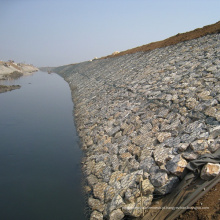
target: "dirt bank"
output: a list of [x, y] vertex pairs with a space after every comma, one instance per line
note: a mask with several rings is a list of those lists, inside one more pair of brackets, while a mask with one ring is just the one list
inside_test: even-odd
[[103, 57], [100, 59], [103, 59], [111, 57], [116, 57], [121, 56], [127, 54], [131, 54], [142, 51], [149, 51], [153, 50], [157, 48], [160, 48], [172, 45], [174, 45], [181, 42], [190, 40], [205, 36], [209, 34], [220, 33], [220, 21], [217, 23], [205, 26], [202, 28], [198, 28], [192, 31], [191, 31], [184, 33], [179, 33], [176, 35], [161, 41], [154, 42], [144, 45], [134, 48], [123, 51], [119, 53], [114, 54]]

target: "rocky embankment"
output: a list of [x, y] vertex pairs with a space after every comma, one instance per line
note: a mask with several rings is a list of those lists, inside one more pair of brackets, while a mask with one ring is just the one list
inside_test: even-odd
[[[18, 63], [16, 63], [13, 61], [6, 62], [0, 61], [0, 80], [5, 80], [16, 79], [24, 75], [28, 75], [32, 73], [33, 72], [38, 71], [38, 68], [34, 67], [33, 65]], [[7, 86], [5, 85], [0, 85], [0, 93], [9, 91], [20, 88], [20, 86], [18, 85]]]
[[147, 52], [139, 52], [118, 57], [98, 60], [60, 67], [53, 70], [63, 76], [70, 86], [72, 93], [75, 108], [74, 113], [79, 136], [80, 136], [84, 153], [83, 168], [87, 182], [85, 189], [88, 195], [88, 203], [92, 210], [90, 219], [121, 219], [125, 216], [139, 217], [142, 213], [141, 206], [146, 207], [150, 205], [154, 196], [170, 193], [180, 180], [180, 176], [188, 162], [195, 159], [202, 154], [215, 152], [220, 147], [220, 34], [215, 34], [157, 49]]

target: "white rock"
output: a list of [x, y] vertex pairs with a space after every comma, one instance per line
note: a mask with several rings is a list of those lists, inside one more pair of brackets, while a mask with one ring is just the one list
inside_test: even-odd
[[208, 164], [204, 165], [201, 171], [200, 177], [205, 180], [208, 180], [212, 179], [218, 175], [219, 175], [220, 171], [220, 164], [206, 163]]

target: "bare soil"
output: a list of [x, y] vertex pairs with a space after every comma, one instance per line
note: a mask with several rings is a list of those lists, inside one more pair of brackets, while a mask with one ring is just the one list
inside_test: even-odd
[[110, 55], [100, 58], [101, 59], [105, 59], [105, 58], [121, 56], [126, 54], [130, 54], [142, 51], [149, 51], [153, 50], [157, 48], [160, 48], [172, 45], [174, 45], [181, 42], [190, 40], [205, 36], [211, 34], [220, 33], [220, 21], [217, 23], [205, 26], [202, 28], [198, 28], [192, 31], [191, 31], [184, 33], [179, 33], [176, 35], [171, 37], [164, 40], [151, 43], [141, 46], [123, 51], [119, 53]]
[[192, 210], [188, 210], [177, 218], [176, 220], [219, 220], [220, 218], [220, 182], [215, 186], [207, 193], [192, 206], [199, 209]]

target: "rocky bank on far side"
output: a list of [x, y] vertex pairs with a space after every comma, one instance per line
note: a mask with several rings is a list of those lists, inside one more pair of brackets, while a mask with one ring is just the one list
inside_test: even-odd
[[[179, 178], [188, 162], [195, 159], [202, 154], [215, 152], [220, 146], [220, 34], [213, 34], [196, 39], [170, 46], [146, 52], [139, 52], [122, 56], [98, 60], [55, 68], [53, 71], [60, 74], [69, 83], [72, 93], [75, 108], [74, 112], [78, 133], [81, 139], [84, 156], [82, 163], [87, 183], [85, 187], [88, 197], [88, 203], [92, 211], [89, 219], [121, 219], [125, 216], [137, 217], [142, 214], [141, 206], [150, 206], [152, 200], [155, 195], [164, 195], [171, 192], [174, 187], [180, 182]], [[140, 182], [142, 182], [142, 192], [140, 192]], [[219, 170], [219, 164], [215, 165]]]
[[[0, 80], [5, 80], [16, 79], [24, 75], [28, 75], [32, 73], [33, 72], [38, 71], [38, 68], [37, 68], [32, 65], [20, 63], [16, 63], [13, 61], [3, 62], [5, 61], [0, 61]], [[4, 85], [0, 85], [0, 93], [1, 93], [9, 91], [16, 89], [18, 89], [21, 87], [18, 85], [14, 85], [10, 86]]]

